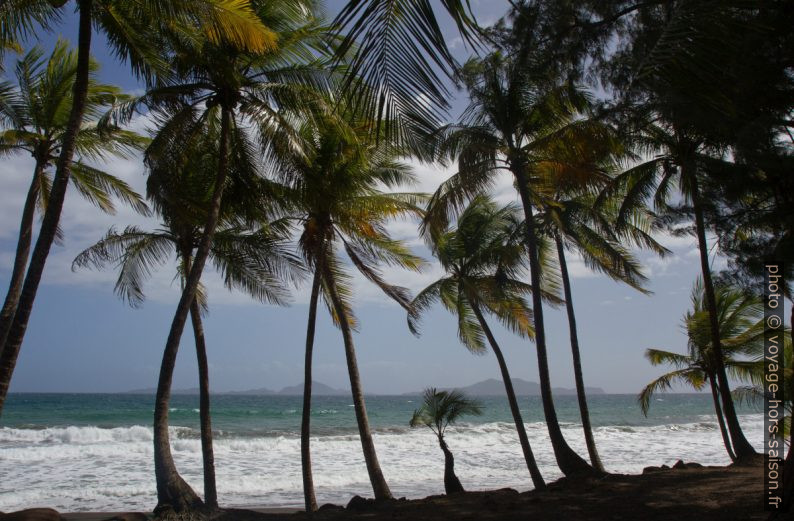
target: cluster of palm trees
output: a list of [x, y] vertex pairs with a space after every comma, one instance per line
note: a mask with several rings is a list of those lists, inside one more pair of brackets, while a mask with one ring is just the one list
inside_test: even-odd
[[[790, 156], [790, 143], [779, 145], [778, 132], [791, 126], [790, 118], [764, 120], [740, 135], [735, 115], [719, 116], [713, 87], [672, 82], [715, 51], [712, 32], [758, 13], [714, 8], [704, 26], [699, 2], [628, 4], [624, 2], [512, 2], [509, 16], [489, 29], [478, 28], [464, 1], [444, 0], [443, 7], [477, 55], [459, 67], [449, 50], [429, 1], [351, 0], [332, 23], [325, 22], [314, 0], [135, 0], [76, 0], [79, 35], [76, 52], [60, 42], [48, 60], [35, 48], [17, 61], [16, 82], [0, 82], [0, 153], [32, 153], [36, 165], [22, 218], [17, 254], [0, 325], [0, 414], [50, 248], [59, 235], [59, 221], [69, 182], [104, 211], [112, 211], [113, 195], [162, 221], [159, 230], [114, 229], [75, 259], [74, 267], [118, 266], [117, 293], [135, 306], [143, 300], [142, 281], [175, 255], [183, 287], [163, 353], [154, 411], [154, 455], [159, 509], [194, 510], [218, 505], [214, 474], [208, 365], [201, 316], [206, 300], [200, 278], [210, 260], [228, 285], [269, 303], [285, 303], [291, 287], [309, 277], [312, 281], [307, 328], [301, 450], [306, 510], [316, 510], [310, 452], [312, 357], [317, 306], [322, 300], [341, 331], [364, 458], [376, 500], [392, 498], [375, 450], [356, 358], [350, 272], [355, 269], [406, 310], [410, 329], [418, 334], [419, 315], [437, 300], [457, 316], [459, 340], [474, 353], [490, 347], [496, 355], [530, 477], [536, 489], [545, 486], [523, 423], [505, 359], [486, 319], [493, 316], [516, 334], [535, 340], [544, 416], [557, 464], [566, 476], [603, 474], [589, 419], [567, 255], [577, 253], [589, 267], [641, 291], [646, 280], [632, 250], [642, 247], [662, 256], [669, 252], [654, 239], [654, 231], [689, 220], [700, 250], [703, 286], [699, 320], [710, 330], [708, 379], [719, 394], [727, 449], [739, 460], [755, 454], [739, 426], [727, 377], [725, 356], [733, 345], [720, 326], [719, 294], [712, 279], [707, 237], [728, 210], [748, 205], [785, 215], [786, 199], [773, 186], [787, 181], [776, 169]], [[168, 409], [176, 355], [189, 316], [199, 363], [204, 500], [179, 476], [170, 451]], [[552, 398], [543, 307], [566, 304], [577, 393], [589, 462], [567, 445]], [[389, 234], [387, 223], [402, 216], [420, 219], [420, 231], [447, 274], [414, 297], [383, 279], [382, 265], [421, 270], [425, 262]], [[0, 44], [18, 52], [27, 35], [52, 27], [64, 13], [66, 1], [10, 1], [0, 8]], [[133, 98], [95, 80], [96, 65], [90, 56], [92, 29], [102, 31], [116, 53], [147, 86], [145, 94]], [[128, 156], [141, 151], [147, 172], [146, 202], [119, 180], [91, 165], [111, 155]], [[403, 191], [415, 180], [406, 158], [455, 164], [454, 174], [431, 195]], [[773, 221], [744, 218], [736, 233], [763, 238], [776, 255], [785, 255], [789, 231]], [[449, 92], [440, 81], [446, 74], [465, 89], [470, 103], [458, 122], [443, 125]], [[747, 93], [731, 93], [736, 110], [781, 115], [779, 96], [760, 97], [762, 107], [745, 107]], [[503, 173], [511, 176], [518, 204], [501, 207], [491, 199], [492, 188]], [[603, 76], [611, 97], [597, 100], [586, 87], [585, 68]], [[146, 138], [124, 129], [136, 113], [151, 119], [156, 130]], [[35, 246], [32, 231], [37, 203], [43, 216]], [[635, 44], [609, 51], [616, 34]], [[755, 176], [752, 190], [734, 179], [739, 175]], [[754, 276], [753, 265], [745, 262], [734, 271]], [[692, 82], [716, 74], [710, 67]]]

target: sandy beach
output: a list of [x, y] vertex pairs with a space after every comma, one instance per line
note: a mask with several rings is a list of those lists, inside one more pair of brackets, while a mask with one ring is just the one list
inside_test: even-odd
[[[768, 514], [763, 507], [763, 482], [761, 461], [748, 465], [724, 467], [703, 467], [696, 464], [679, 465], [675, 468], [650, 467], [641, 475], [611, 474], [599, 479], [572, 480], [564, 478], [550, 484], [546, 490], [520, 493], [512, 489], [473, 491], [451, 496], [438, 495], [416, 500], [399, 499], [381, 503], [356, 497], [345, 506], [324, 504], [312, 518], [323, 520], [363, 520], [420, 519], [438, 521], [451, 519], [524, 520], [556, 521], [564, 519], [579, 520], [644, 520], [695, 519], [699, 521], [747, 520], [766, 519]], [[279, 520], [302, 521], [308, 518], [304, 512], [293, 509], [252, 508], [248, 509], [224, 509], [206, 517], [213, 520], [232, 521], [258, 521]], [[93, 512], [89, 513], [64, 513], [61, 518], [67, 521], [141, 521], [152, 518], [152, 514]], [[58, 519], [56, 517], [16, 517], [12, 515], [0, 516], [5, 521]]]

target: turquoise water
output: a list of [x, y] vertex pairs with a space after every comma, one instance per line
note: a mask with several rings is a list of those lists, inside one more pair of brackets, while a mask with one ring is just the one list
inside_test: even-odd
[[[6, 404], [0, 426], [0, 512], [45, 504], [63, 511], [102, 510], [108, 511], [151, 510], [156, 503], [152, 435], [153, 395], [105, 394], [12, 394]], [[303, 506], [299, 431], [302, 397], [214, 395], [212, 406], [216, 470], [220, 503], [230, 506]], [[592, 395], [589, 400], [595, 440], [606, 469], [613, 472], [638, 473], [647, 465], [673, 464], [678, 459], [718, 465], [728, 464], [709, 394], [660, 395], [653, 401], [648, 418], [642, 416], [634, 395]], [[411, 429], [407, 424], [421, 396], [368, 396], [366, 401], [378, 456], [387, 480], [395, 496], [420, 497], [443, 492], [443, 456], [432, 433], [426, 428]], [[520, 490], [532, 488], [505, 397], [482, 397], [484, 415], [467, 419], [447, 431], [447, 442], [456, 457], [456, 472], [468, 489], [514, 488]], [[372, 496], [350, 398], [343, 396], [317, 396], [313, 402], [311, 446], [317, 501], [345, 503], [354, 495]], [[172, 453], [179, 472], [197, 492], [202, 493], [202, 466], [197, 395], [174, 395], [171, 401], [170, 422]], [[539, 397], [518, 398], [531, 446], [545, 479], [552, 480], [560, 477], [548, 436]], [[575, 451], [587, 455], [575, 396], [556, 396], [555, 402], [564, 437]], [[739, 417], [751, 442], [761, 447], [763, 425], [761, 413], [742, 408]]]
[[[10, 394], [0, 426], [15, 428], [36, 428], [74, 426], [93, 426], [103, 428], [125, 427], [151, 424], [154, 405], [154, 395], [110, 394]], [[217, 395], [212, 397], [213, 426], [227, 435], [280, 435], [299, 432], [302, 398], [298, 396], [259, 396]], [[653, 402], [647, 418], [642, 415], [634, 395], [592, 395], [588, 399], [593, 426], [649, 426], [673, 423], [690, 423], [714, 412], [711, 396], [707, 394], [662, 394]], [[313, 398], [313, 429], [317, 435], [355, 432], [355, 417], [350, 397], [318, 396]], [[413, 411], [422, 399], [418, 396], [370, 396], [366, 398], [370, 423], [375, 429], [406, 428]], [[192, 427], [198, 423], [198, 397], [194, 395], [174, 395], [171, 399], [170, 423], [175, 426]], [[512, 420], [505, 397], [478, 397], [484, 406], [483, 416], [466, 418], [466, 423], [508, 422]], [[568, 423], [580, 423], [578, 404], [575, 396], [559, 396], [554, 398], [559, 420]], [[528, 423], [544, 421], [540, 397], [519, 397], [523, 420]], [[753, 409], [740, 409], [740, 413], [753, 413]]]

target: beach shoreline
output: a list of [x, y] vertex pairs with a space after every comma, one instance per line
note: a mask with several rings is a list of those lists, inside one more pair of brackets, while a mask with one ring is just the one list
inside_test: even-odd
[[[431, 521], [462, 519], [555, 521], [561, 519], [585, 519], [598, 521], [640, 519], [646, 520], [695, 519], [699, 521], [722, 520], [760, 520], [769, 517], [763, 506], [763, 487], [762, 464], [759, 458], [751, 464], [726, 466], [702, 466], [696, 463], [680, 463], [671, 468], [649, 467], [641, 474], [611, 474], [598, 478], [563, 478], [549, 484], [545, 490], [520, 492], [510, 489], [471, 491], [456, 495], [436, 495], [413, 500], [399, 499], [382, 503], [356, 497], [346, 505], [324, 505], [312, 518], [332, 521], [343, 519], [377, 521], [396, 519], [423, 519]], [[220, 521], [264, 521], [275, 520], [300, 521], [309, 519], [303, 510], [291, 508], [252, 508], [224, 508], [207, 518]], [[65, 521], [142, 521], [153, 516], [147, 513], [77, 512], [60, 514]]]

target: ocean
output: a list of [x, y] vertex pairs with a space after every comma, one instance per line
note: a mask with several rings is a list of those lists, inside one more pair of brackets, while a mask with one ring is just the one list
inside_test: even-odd
[[[156, 505], [151, 424], [154, 399], [153, 395], [99, 394], [10, 394], [0, 424], [0, 512], [43, 505], [63, 511], [103, 511], [150, 510]], [[301, 397], [220, 395], [212, 397], [214, 442], [219, 500], [223, 506], [303, 507], [299, 441]], [[720, 466], [730, 463], [723, 446], [709, 394], [659, 394], [645, 419], [633, 395], [591, 395], [589, 401], [595, 439], [605, 468], [611, 472], [638, 473], [648, 465], [672, 464], [679, 459]], [[415, 396], [369, 396], [367, 406], [381, 467], [395, 497], [416, 498], [443, 493], [443, 455], [428, 428], [411, 429], [407, 423], [422, 398]], [[455, 456], [457, 474], [466, 489], [514, 488], [521, 491], [532, 488], [505, 397], [480, 397], [485, 407], [483, 416], [469, 418], [448, 430], [447, 441]], [[313, 401], [312, 428], [312, 453], [317, 502], [346, 503], [353, 495], [372, 496], [356, 430], [353, 404], [349, 397], [316, 396]], [[197, 396], [177, 395], [172, 397], [170, 417], [173, 455], [180, 473], [199, 493], [203, 490]], [[520, 397], [519, 402], [535, 457], [547, 482], [560, 477], [546, 431], [539, 397]], [[554, 399], [565, 437], [574, 449], [587, 456], [575, 396], [558, 396]], [[750, 442], [760, 448], [764, 426], [761, 413], [741, 408], [740, 419]]]

